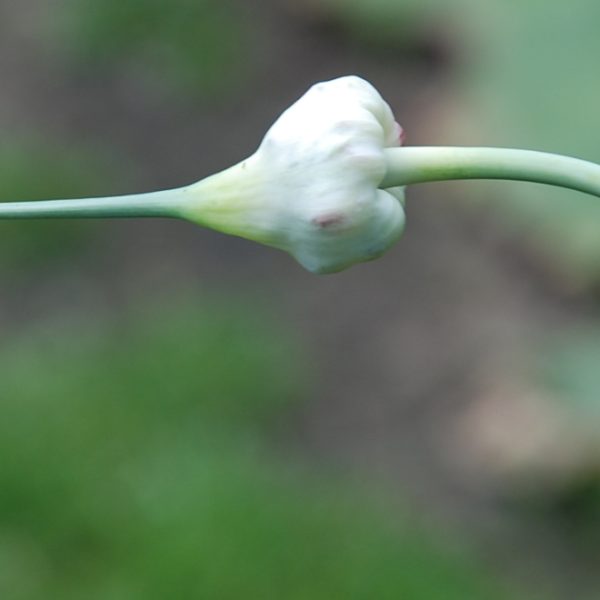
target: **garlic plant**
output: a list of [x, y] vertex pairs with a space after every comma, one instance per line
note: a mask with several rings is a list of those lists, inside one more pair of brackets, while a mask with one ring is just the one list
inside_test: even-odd
[[532, 151], [496, 148], [402, 147], [403, 133], [389, 106], [371, 84], [354, 75], [316, 84], [280, 116], [267, 132], [256, 152], [238, 164], [186, 187], [150, 193], [103, 198], [0, 203], [0, 218], [172, 217], [186, 219], [222, 232], [239, 236], [287, 251], [308, 270], [317, 273], [336, 272], [356, 263], [374, 259], [391, 247], [400, 236], [404, 227], [404, 187], [409, 184], [457, 179], [504, 179], [530, 181], [565, 187], [600, 196], [600, 166], [578, 159]]

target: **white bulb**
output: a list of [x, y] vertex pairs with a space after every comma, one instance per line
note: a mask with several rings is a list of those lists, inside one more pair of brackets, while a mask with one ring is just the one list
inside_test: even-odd
[[314, 85], [276, 120], [266, 134], [255, 154], [234, 167], [190, 187], [200, 197], [187, 217], [214, 228], [265, 243], [289, 252], [308, 270], [319, 273], [336, 272], [356, 263], [377, 258], [398, 239], [404, 227], [403, 188], [378, 189], [386, 170], [384, 149], [401, 145], [402, 129], [395, 121], [391, 109], [372, 85], [357, 76], [348, 76]]

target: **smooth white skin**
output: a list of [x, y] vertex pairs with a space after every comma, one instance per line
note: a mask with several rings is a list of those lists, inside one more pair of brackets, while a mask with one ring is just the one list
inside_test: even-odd
[[268, 131], [255, 154], [232, 168], [189, 187], [190, 201], [186, 217], [219, 230], [265, 243], [288, 251], [309, 271], [320, 273], [336, 272], [356, 263], [379, 257], [401, 236], [405, 221], [403, 206], [404, 188], [377, 189], [387, 171], [384, 149], [401, 146], [402, 129], [395, 121], [391, 109], [371, 84], [356, 76], [348, 76], [315, 85], [280, 116]]

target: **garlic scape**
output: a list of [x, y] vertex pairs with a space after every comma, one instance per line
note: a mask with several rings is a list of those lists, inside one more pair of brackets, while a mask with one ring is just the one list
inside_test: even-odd
[[402, 129], [394, 120], [391, 109], [371, 85], [358, 77], [344, 77], [329, 82], [317, 84], [281, 115], [268, 131], [256, 152], [246, 160], [228, 170], [201, 181], [189, 189], [193, 198], [184, 209], [183, 215], [193, 221], [225, 232], [255, 240], [288, 251], [308, 270], [321, 273], [338, 271], [354, 263], [378, 257], [400, 237], [404, 226], [403, 189], [392, 185], [388, 191], [378, 188], [386, 172], [385, 148], [400, 146]]
[[0, 204], [0, 218], [172, 217], [185, 219], [219, 231], [253, 240], [288, 252], [308, 270], [317, 273], [336, 272], [356, 263], [374, 259], [389, 249], [400, 236], [404, 227], [404, 187], [409, 184], [456, 179], [505, 179], [531, 181], [570, 188], [600, 196], [600, 166], [582, 160], [532, 151], [492, 148], [402, 147], [403, 133], [389, 106], [371, 84], [356, 76], [347, 76], [314, 85], [274, 122], [254, 154], [230, 168], [185, 187], [151, 193], [102, 198], [6, 203]]

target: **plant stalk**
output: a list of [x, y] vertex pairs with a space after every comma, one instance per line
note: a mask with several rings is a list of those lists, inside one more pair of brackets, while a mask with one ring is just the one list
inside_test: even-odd
[[[552, 185], [572, 189], [600, 197], [600, 165], [574, 158], [541, 152], [506, 148], [432, 147], [407, 147], [385, 149], [387, 172], [379, 187], [386, 188], [429, 182], [464, 179], [497, 179], [525, 181]], [[97, 198], [16, 202], [0, 202], [0, 219], [77, 218], [125, 218], [150, 217], [187, 218], [190, 206], [195, 206], [200, 188], [195, 184], [191, 186], [156, 192]], [[204, 186], [203, 191], [210, 194], [211, 188]]]
[[125, 218], [148, 217], [168, 217], [173, 218], [181, 216], [181, 208], [187, 199], [187, 187], [169, 190], [146, 193], [117, 196], [93, 198], [14, 202], [0, 202], [0, 219], [74, 218]]
[[568, 188], [600, 197], [600, 165], [574, 158], [542, 152], [514, 149], [469, 147], [407, 147], [386, 149], [387, 171], [380, 188], [385, 188], [419, 183], [463, 179], [501, 179], [533, 182]]

